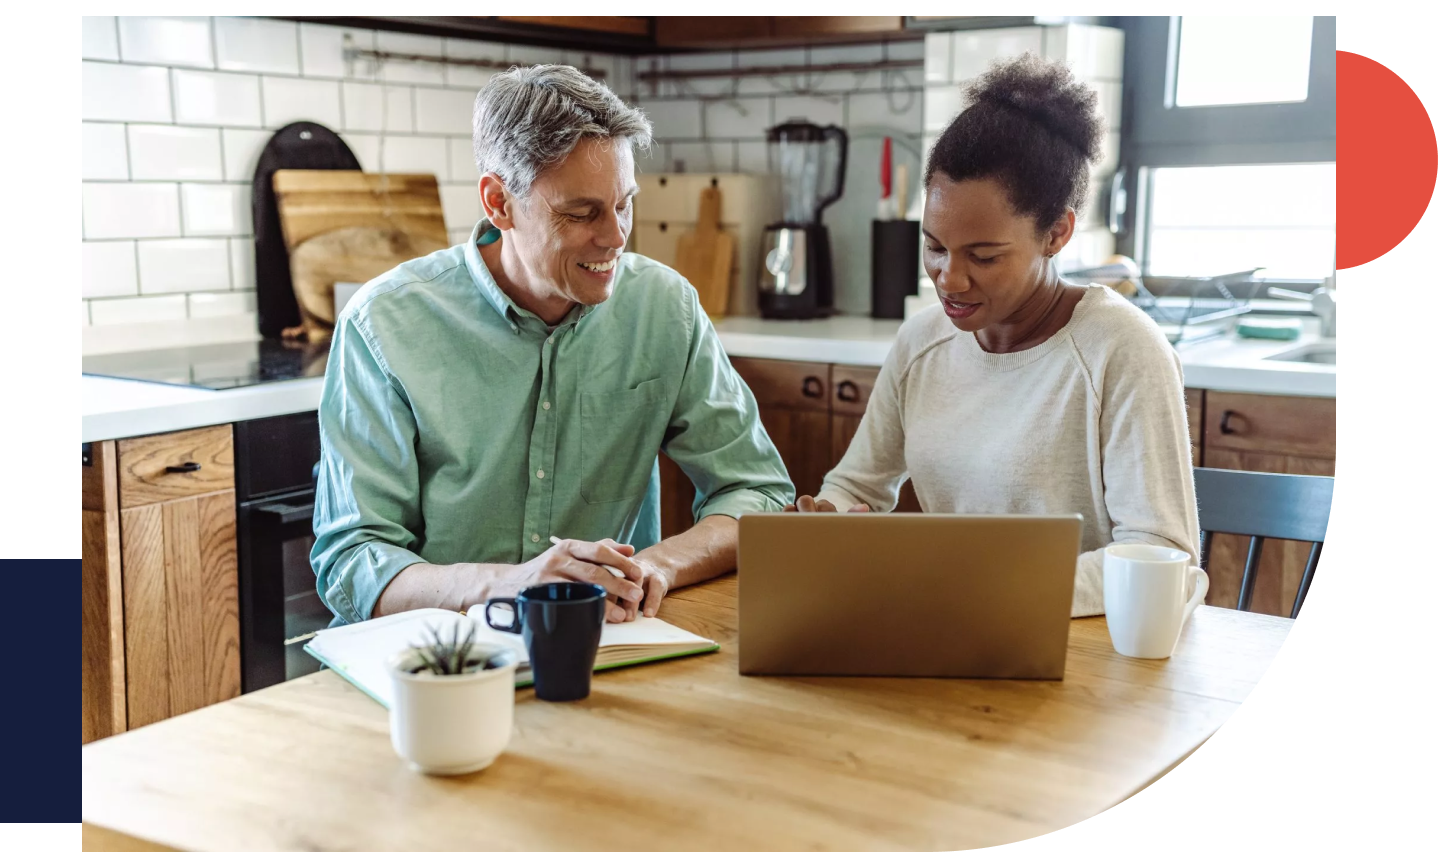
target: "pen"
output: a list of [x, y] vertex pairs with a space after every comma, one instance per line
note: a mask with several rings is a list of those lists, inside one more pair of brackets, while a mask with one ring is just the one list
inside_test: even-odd
[[[615, 577], [628, 579], [627, 578], [622, 571], [613, 566], [601, 564], [603, 568], [610, 572]], [[555, 536], [550, 536], [549, 541], [554, 545], [559, 544], [562, 540]]]

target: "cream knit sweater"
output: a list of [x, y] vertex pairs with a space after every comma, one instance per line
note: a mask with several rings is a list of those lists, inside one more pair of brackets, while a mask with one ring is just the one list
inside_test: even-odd
[[902, 482], [910, 476], [924, 512], [967, 514], [1081, 514], [1084, 519], [1071, 615], [1103, 614], [1102, 547], [1115, 542], [1140, 542], [1178, 548], [1193, 556], [1189, 587], [1196, 578], [1198, 524], [1181, 369], [1176, 353], [1149, 316], [1109, 288], [1090, 285], [1068, 324], [1038, 347], [1006, 354], [987, 353], [972, 334], [957, 330], [937, 304], [904, 324], [878, 377], [857, 434], [842, 460], [826, 477], [820, 495], [843, 511], [861, 501], [877, 511], [892, 511]]

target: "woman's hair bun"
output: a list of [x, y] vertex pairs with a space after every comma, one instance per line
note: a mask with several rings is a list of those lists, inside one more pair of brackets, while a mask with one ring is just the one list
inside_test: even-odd
[[1076, 149], [1086, 161], [1095, 161], [1100, 157], [1104, 133], [1104, 122], [1097, 112], [1097, 94], [1092, 88], [1076, 79], [1070, 69], [1064, 64], [1045, 61], [1030, 52], [1016, 58], [997, 62], [967, 89], [966, 95], [971, 105], [990, 104], [1024, 115]]

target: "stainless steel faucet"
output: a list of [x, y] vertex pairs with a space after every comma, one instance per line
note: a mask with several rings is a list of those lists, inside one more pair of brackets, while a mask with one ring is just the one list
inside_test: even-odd
[[1312, 313], [1320, 319], [1320, 335], [1327, 338], [1336, 338], [1336, 293], [1333, 285], [1334, 281], [1330, 278], [1325, 280], [1325, 285], [1310, 293], [1276, 287], [1268, 287], [1267, 291], [1270, 296], [1287, 299], [1308, 301]]

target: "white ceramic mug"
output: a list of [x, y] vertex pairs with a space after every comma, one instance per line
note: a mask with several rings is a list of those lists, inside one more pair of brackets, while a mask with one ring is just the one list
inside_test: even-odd
[[1186, 593], [1191, 555], [1180, 550], [1148, 544], [1122, 544], [1105, 547], [1103, 572], [1105, 615], [1113, 646], [1120, 654], [1138, 658], [1161, 659], [1172, 655], [1184, 624], [1205, 597], [1208, 589], [1208, 577], [1200, 570], [1195, 570], [1199, 577], [1191, 594]]
[[500, 667], [442, 676], [412, 672], [420, 660], [412, 648], [391, 657], [389, 667], [394, 690], [390, 711], [391, 742], [397, 754], [417, 770], [439, 776], [471, 773], [489, 766], [506, 748], [512, 731], [517, 659], [512, 650], [493, 645], [477, 645], [471, 655], [502, 660]]

